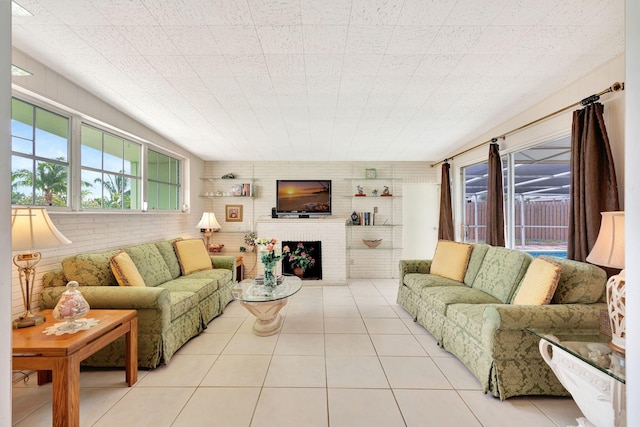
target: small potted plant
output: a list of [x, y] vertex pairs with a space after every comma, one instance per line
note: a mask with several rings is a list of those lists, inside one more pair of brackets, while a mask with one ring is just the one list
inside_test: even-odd
[[306, 249], [303, 243], [299, 242], [296, 247], [294, 251], [290, 252], [289, 257], [289, 263], [292, 269], [293, 273], [297, 276], [301, 278], [303, 277], [306, 270], [314, 265], [315, 265], [315, 260], [310, 254], [313, 250], [313, 248]]

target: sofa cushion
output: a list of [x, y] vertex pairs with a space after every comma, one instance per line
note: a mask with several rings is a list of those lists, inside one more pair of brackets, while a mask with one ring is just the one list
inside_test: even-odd
[[594, 265], [577, 261], [546, 256], [542, 256], [539, 258], [551, 260], [560, 265], [562, 269], [557, 288], [552, 300], [553, 303], [562, 304], [575, 304], [580, 303], [587, 304], [599, 302], [605, 291], [605, 287], [607, 279], [606, 272], [602, 269]]
[[80, 286], [118, 286], [117, 282], [111, 270], [110, 263], [110, 258], [118, 253], [120, 250], [111, 250], [103, 252], [79, 254], [65, 258], [61, 264], [67, 281], [77, 281]]
[[448, 307], [453, 304], [497, 304], [502, 303], [498, 299], [482, 291], [464, 286], [447, 287], [424, 288], [420, 291], [420, 295], [424, 304], [430, 309], [444, 315], [448, 315]]
[[160, 288], [164, 288], [172, 292], [191, 292], [197, 294], [200, 301], [205, 299], [219, 289], [218, 281], [216, 280], [190, 278], [191, 276], [186, 277], [182, 276], [182, 277], [164, 283], [158, 286]]
[[487, 293], [498, 299], [503, 303], [509, 303], [516, 288], [522, 279], [532, 259], [531, 255], [520, 251], [493, 246], [488, 249], [481, 266], [475, 279], [472, 287]]
[[415, 292], [419, 292], [423, 287], [446, 286], [463, 286], [463, 283], [443, 277], [431, 274], [413, 273], [409, 273], [404, 276], [404, 285], [406, 286]]
[[132, 259], [145, 282], [146, 286], [154, 287], [171, 279], [171, 274], [167, 265], [155, 244], [148, 243], [132, 246], [124, 249]]
[[440, 240], [437, 245], [430, 271], [430, 273], [457, 281], [462, 282], [466, 272], [470, 254], [472, 248], [470, 244]]
[[211, 259], [205, 246], [203, 241], [200, 239], [187, 239], [174, 242], [174, 246], [181, 268], [182, 274], [186, 276], [194, 272], [211, 269], [213, 268]]
[[453, 304], [448, 307], [447, 312], [447, 319], [448, 319], [456, 324], [467, 333], [480, 343], [482, 339], [483, 315], [487, 304]]
[[171, 310], [171, 319], [172, 321], [183, 315], [191, 310], [197, 309], [200, 300], [197, 294], [190, 292], [183, 292], [177, 291], [175, 292], [169, 292], [170, 296]]
[[130, 256], [124, 251], [120, 251], [119, 253], [110, 258], [110, 262], [111, 270], [120, 286], [145, 286], [145, 283], [136, 266]]
[[218, 268], [218, 269], [203, 270], [196, 272], [192, 273], [187, 276], [182, 276], [176, 280], [181, 280], [198, 279], [211, 281], [217, 283], [218, 288], [222, 287], [229, 283], [232, 280], [233, 272], [227, 269]]
[[561, 268], [558, 264], [546, 259], [536, 258], [531, 263], [520, 285], [512, 303], [515, 305], [542, 305], [549, 304], [557, 287], [561, 272]]
[[473, 244], [467, 268], [464, 279], [464, 282], [466, 285], [471, 287], [479, 271], [485, 256], [490, 246], [486, 244]]
[[171, 274], [171, 278], [175, 279], [180, 276], [181, 272], [179, 263], [173, 244], [176, 240], [182, 240], [180, 238], [167, 241], [163, 241], [155, 243], [155, 244], [163, 258], [168, 267]]

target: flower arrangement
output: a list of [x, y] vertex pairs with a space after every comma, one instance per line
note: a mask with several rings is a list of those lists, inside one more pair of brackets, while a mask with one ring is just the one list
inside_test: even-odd
[[245, 234], [244, 237], [244, 241], [247, 246], [249, 246], [250, 251], [252, 251], [255, 249], [256, 245], [257, 233], [253, 231], [250, 232]]
[[297, 267], [301, 268], [303, 272], [315, 264], [315, 259], [309, 253], [313, 251], [313, 247], [308, 250], [304, 247], [303, 243], [299, 242], [296, 247], [294, 251], [290, 253], [289, 258], [289, 262], [292, 269]]
[[267, 267], [273, 267], [282, 257], [284, 253], [289, 253], [289, 249], [286, 245], [283, 249], [277, 244], [277, 240], [274, 238], [269, 239], [265, 238], [259, 238], [254, 241], [256, 246], [260, 247], [260, 257], [263, 264]]

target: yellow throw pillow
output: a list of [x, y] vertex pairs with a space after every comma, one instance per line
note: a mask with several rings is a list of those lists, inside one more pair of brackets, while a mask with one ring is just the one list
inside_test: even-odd
[[437, 245], [429, 273], [461, 282], [465, 279], [464, 278], [467, 268], [472, 248], [471, 244], [440, 240]]
[[531, 263], [523, 279], [519, 289], [513, 301], [513, 305], [544, 305], [549, 304], [556, 290], [561, 274], [561, 266], [546, 259], [536, 258]]
[[129, 255], [126, 252], [122, 251], [110, 258], [110, 267], [117, 281], [120, 286], [146, 286], [144, 280], [140, 274], [136, 266]]
[[174, 242], [174, 246], [180, 265], [181, 270], [183, 275], [187, 275], [194, 272], [204, 270], [208, 270], [213, 268], [211, 259], [202, 239], [187, 239]]

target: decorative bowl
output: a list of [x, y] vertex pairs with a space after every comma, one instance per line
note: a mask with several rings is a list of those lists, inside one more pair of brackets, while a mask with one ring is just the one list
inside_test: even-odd
[[221, 252], [224, 246], [224, 244], [213, 244], [209, 246], [209, 251], [212, 252]]
[[370, 248], [375, 248], [379, 246], [381, 244], [382, 240], [383, 239], [362, 239], [365, 245], [369, 247]]

